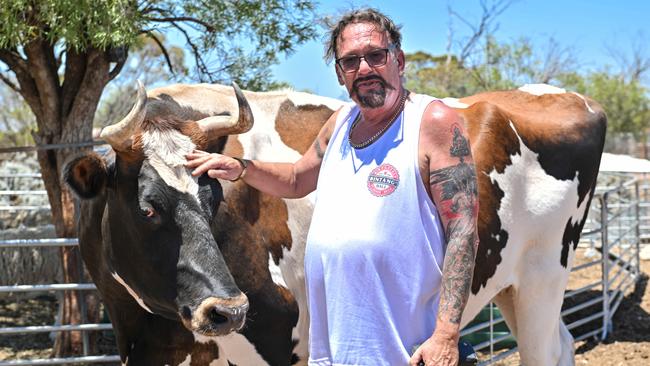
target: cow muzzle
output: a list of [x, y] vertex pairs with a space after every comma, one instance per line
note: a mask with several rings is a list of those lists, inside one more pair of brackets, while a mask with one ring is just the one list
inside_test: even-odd
[[181, 317], [183, 324], [191, 331], [207, 336], [216, 336], [225, 335], [242, 328], [246, 319], [246, 315], [249, 305], [247, 296], [242, 293], [239, 296], [231, 298], [223, 298], [211, 297], [206, 299], [193, 311], [187, 306], [183, 307]]

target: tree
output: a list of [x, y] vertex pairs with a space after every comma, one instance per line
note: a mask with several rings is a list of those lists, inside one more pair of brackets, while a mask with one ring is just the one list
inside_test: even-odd
[[481, 44], [483, 52], [474, 52], [462, 61], [460, 57], [455, 55], [446, 55], [434, 56], [422, 51], [406, 55], [407, 64], [405, 72], [406, 84], [408, 88], [418, 92], [426, 93], [440, 97], [460, 97], [488, 90], [501, 90], [515, 88], [527, 83], [558, 83], [562, 76], [571, 72], [577, 61], [571, 49], [561, 47], [553, 38], [549, 39], [545, 47], [535, 47], [528, 38], [521, 38], [509, 43], [498, 43], [494, 37], [488, 35]]
[[583, 77], [576, 74], [569, 74], [562, 78], [563, 86], [589, 96], [601, 104], [608, 116], [607, 141], [611, 143], [616, 135], [623, 133], [631, 133], [637, 141], [642, 141], [644, 148], [644, 157], [648, 158], [648, 152], [645, 148], [647, 144], [647, 131], [650, 126], [650, 100], [648, 96], [649, 89], [644, 86], [634, 77], [620, 73], [613, 73], [607, 67], [603, 70], [592, 72]]
[[620, 46], [614, 46], [610, 45], [606, 46], [607, 51], [610, 56], [616, 63], [620, 70], [620, 74], [628, 80], [632, 80], [642, 82], [649, 82], [646, 78], [649, 70], [650, 72], [650, 55], [648, 54], [647, 43], [647, 38], [643, 32], [639, 32], [630, 40], [631, 46], [629, 50], [622, 50]]
[[558, 84], [560, 76], [571, 72], [577, 66], [577, 58], [571, 48], [563, 47], [553, 38], [549, 38], [546, 44], [542, 46], [535, 46], [530, 39], [523, 37], [508, 43], [498, 43], [493, 36], [487, 36], [484, 45], [484, 54], [476, 55], [472, 62], [473, 75], [480, 88], [484, 90], [499, 90], [515, 88], [528, 83], [537, 83]]
[[[480, 18], [476, 23], [467, 19], [448, 5], [448, 30], [446, 51], [443, 55], [432, 55], [422, 51], [406, 55], [407, 65], [405, 76], [407, 88], [441, 97], [453, 96], [458, 97], [485, 90], [485, 86], [479, 85], [480, 77], [477, 66], [483, 64], [482, 60], [489, 55], [489, 40], [498, 27], [496, 19], [512, 5], [516, 0], [480, 0], [481, 13]], [[470, 35], [466, 37], [459, 37], [454, 27], [454, 20], [458, 20], [470, 30]], [[481, 41], [485, 39], [486, 47], [480, 49]]]
[[[194, 56], [193, 76], [202, 81], [216, 82], [234, 78], [244, 87], [260, 88], [266, 85], [270, 65], [278, 60], [278, 55], [293, 51], [295, 46], [314, 37], [314, 5], [311, 1], [295, 0], [247, 0], [235, 2], [220, 0], [0, 0], [0, 62], [5, 65], [0, 71], [0, 80], [22, 96], [35, 116], [37, 129], [32, 134], [37, 145], [78, 143], [91, 140], [93, 117], [105, 86], [119, 74], [126, 63], [130, 50], [142, 34], [160, 45], [161, 52], [169, 67], [173, 65], [171, 57], [157, 34], [173, 32], [181, 37]], [[67, 148], [58, 150], [39, 150], [38, 159], [51, 207], [56, 234], [61, 237], [75, 237], [73, 199], [58, 177], [64, 161], [82, 148]], [[75, 282], [81, 277], [76, 249], [62, 248], [64, 280]], [[59, 356], [80, 351], [81, 345], [79, 333], [60, 333], [55, 346], [55, 354]], [[79, 322], [79, 303], [74, 293], [70, 292], [65, 295], [62, 322], [72, 324]]]
[[[407, 63], [405, 74], [408, 88], [440, 97], [460, 97], [487, 90], [508, 89], [528, 83], [550, 83], [557, 82], [558, 78], [576, 66], [576, 58], [571, 48], [562, 47], [552, 37], [545, 46], [535, 47], [530, 39], [524, 37], [510, 42], [497, 42], [494, 35], [499, 26], [497, 19], [517, 0], [481, 0], [479, 3], [481, 10], [480, 18], [475, 22], [470, 21], [448, 6], [449, 22], [446, 52], [441, 55], [433, 55], [421, 51], [406, 55]], [[454, 27], [454, 20], [460, 21], [470, 32], [467, 36], [459, 36]]]
[[433, 95], [437, 97], [458, 97], [472, 94], [480, 90], [478, 89], [471, 71], [463, 66], [455, 55], [450, 56], [446, 55], [435, 56], [423, 51], [406, 54], [406, 66], [404, 75], [406, 88], [415, 92]]
[[[157, 41], [145, 36], [139, 36], [135, 44], [130, 47], [129, 60], [120, 73], [106, 88], [103, 96], [98, 105], [98, 109], [95, 115], [93, 126], [104, 126], [114, 123], [124, 117], [133, 106], [132, 90], [138, 79], [145, 85], [166, 84], [188, 80], [189, 71], [185, 65], [185, 51], [177, 46], [169, 45], [164, 34], [156, 34]], [[164, 57], [158, 42], [164, 45], [168, 56]]]

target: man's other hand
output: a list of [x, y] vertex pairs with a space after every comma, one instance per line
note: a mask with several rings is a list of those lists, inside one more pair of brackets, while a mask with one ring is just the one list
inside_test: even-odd
[[434, 335], [425, 341], [414, 353], [409, 361], [409, 366], [417, 366], [421, 365], [430, 366], [457, 366], [459, 361], [458, 342], [458, 337], [450, 337], [434, 333]]

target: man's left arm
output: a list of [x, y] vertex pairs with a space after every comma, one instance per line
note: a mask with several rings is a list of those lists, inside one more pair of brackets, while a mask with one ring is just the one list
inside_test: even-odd
[[430, 149], [427, 157], [430, 194], [438, 212], [445, 233], [446, 247], [443, 268], [440, 301], [436, 329], [431, 338], [425, 342], [411, 360], [411, 364], [416, 365], [420, 358], [428, 365], [456, 365], [458, 361], [458, 345], [461, 317], [469, 296], [474, 266], [475, 255], [478, 243], [477, 225], [478, 205], [477, 180], [468, 137], [463, 122], [455, 111], [443, 106], [436, 105], [429, 108], [422, 122], [429, 131], [424, 131], [421, 140], [422, 147]]

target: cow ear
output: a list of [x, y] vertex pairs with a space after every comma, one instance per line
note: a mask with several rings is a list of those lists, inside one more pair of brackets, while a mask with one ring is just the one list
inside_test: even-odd
[[63, 179], [71, 189], [82, 199], [90, 199], [95, 197], [103, 191], [106, 185], [108, 178], [108, 169], [105, 160], [95, 153], [87, 153], [85, 154], [71, 158], [64, 166], [62, 174]]

